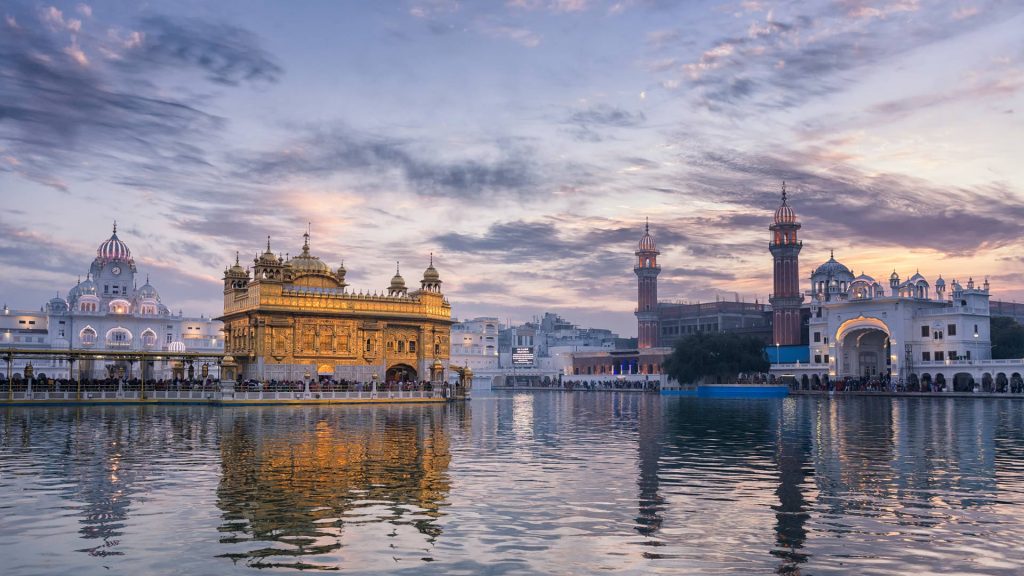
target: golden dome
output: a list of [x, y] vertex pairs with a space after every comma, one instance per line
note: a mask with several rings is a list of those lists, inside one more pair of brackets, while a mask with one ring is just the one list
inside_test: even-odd
[[407, 287], [404, 278], [400, 274], [398, 264], [396, 261], [396, 273], [391, 280], [390, 288], [393, 290], [403, 290]]
[[317, 257], [311, 255], [309, 248], [309, 232], [304, 235], [304, 244], [300, 255], [289, 260], [289, 263], [293, 269], [300, 272], [313, 273], [323, 273], [330, 274], [331, 271], [328, 265], [323, 262]]

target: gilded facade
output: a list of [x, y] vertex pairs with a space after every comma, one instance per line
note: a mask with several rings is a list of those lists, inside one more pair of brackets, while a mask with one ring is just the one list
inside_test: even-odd
[[251, 269], [244, 269], [238, 261], [224, 273], [224, 310], [225, 350], [238, 361], [240, 377], [247, 379], [297, 381], [322, 376], [369, 383], [375, 374], [382, 381], [443, 380], [448, 366], [450, 345], [451, 307], [441, 291], [441, 279], [432, 261], [424, 273], [418, 290], [409, 291], [398, 269], [385, 293], [349, 291], [344, 265], [335, 270], [311, 254], [307, 232], [300, 256], [285, 259], [271, 251], [269, 237], [266, 251], [254, 259]]

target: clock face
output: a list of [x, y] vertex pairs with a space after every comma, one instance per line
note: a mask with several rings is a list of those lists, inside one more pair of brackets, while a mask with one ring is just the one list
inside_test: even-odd
[[116, 277], [116, 275], [120, 275], [121, 271], [121, 268], [117, 266], [116, 266], [111, 269], [112, 274], [113, 273]]

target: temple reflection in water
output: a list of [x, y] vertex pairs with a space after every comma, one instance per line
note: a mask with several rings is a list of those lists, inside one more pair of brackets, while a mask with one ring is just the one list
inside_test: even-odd
[[1016, 531], [1024, 502], [1024, 413], [1010, 400], [857, 399], [791, 398], [781, 401], [671, 399], [632, 393], [518, 394], [476, 397], [471, 404], [361, 407], [254, 407], [217, 410], [196, 406], [10, 408], [0, 412], [0, 548], [11, 574], [71, 573], [251, 573], [252, 568], [326, 569], [365, 573], [413, 572], [636, 573], [683, 570], [690, 573], [867, 574], [909, 573], [918, 566], [966, 574], [1013, 573], [1023, 560]]
[[395, 406], [356, 408], [347, 411], [312, 409], [292, 411], [252, 409], [227, 410], [223, 418], [221, 446], [223, 473], [217, 492], [217, 504], [223, 512], [222, 543], [229, 545], [223, 555], [259, 567], [278, 566], [340, 568], [346, 524], [387, 523], [397, 548], [389, 551], [391, 555], [415, 549], [421, 557], [443, 531], [437, 523], [450, 488], [448, 469], [451, 459], [446, 417], [460, 411], [465, 418], [465, 407]]

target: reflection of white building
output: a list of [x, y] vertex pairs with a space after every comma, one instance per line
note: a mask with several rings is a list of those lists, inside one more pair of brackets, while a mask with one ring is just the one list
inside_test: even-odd
[[805, 375], [812, 384], [828, 376], [832, 380], [850, 377], [891, 377], [909, 384], [922, 383], [948, 384], [949, 388], [966, 391], [973, 388], [972, 381], [987, 388], [993, 380], [1019, 378], [1024, 371], [1024, 360], [991, 360], [989, 285], [987, 280], [979, 287], [971, 278], [964, 286], [954, 279], [948, 287], [941, 275], [932, 285], [919, 272], [903, 282], [895, 270], [888, 279], [888, 288], [865, 273], [855, 277], [850, 269], [832, 257], [811, 273], [808, 363], [774, 364], [775, 374], [793, 375], [800, 381]]
[[[39, 312], [12, 311], [4, 307], [0, 321], [0, 346], [18, 349], [77, 349], [103, 351], [165, 351], [220, 352], [224, 349], [220, 322], [205, 318], [189, 318], [171, 313], [147, 278], [144, 286], [137, 286], [135, 262], [127, 245], [117, 237], [116, 224], [112, 236], [100, 245], [85, 280], [77, 282], [64, 299], [58, 296], [48, 301]], [[78, 368], [72, 376], [65, 361], [58, 359], [16, 360], [11, 370], [20, 373], [28, 362], [32, 362], [35, 373], [57, 378], [78, 377]], [[138, 368], [104, 363], [100, 360], [82, 362], [82, 377], [103, 377], [123, 371], [139, 377]], [[162, 362], [146, 368], [146, 378], [170, 378], [170, 362]]]

